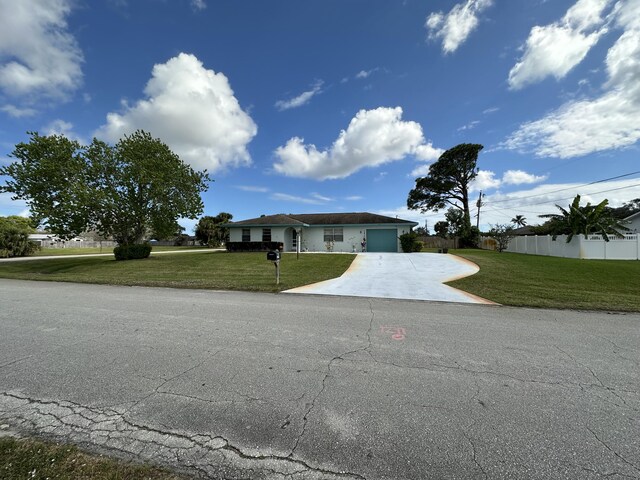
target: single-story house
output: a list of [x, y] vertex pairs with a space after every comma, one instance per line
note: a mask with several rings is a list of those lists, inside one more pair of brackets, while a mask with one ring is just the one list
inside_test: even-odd
[[640, 233], [640, 212], [636, 212], [638, 213], [633, 214], [626, 218], [625, 219], [626, 222], [625, 227], [626, 227], [631, 231], [627, 233]]
[[245, 250], [260, 249], [260, 245], [270, 245], [262, 248], [275, 248], [271, 245], [275, 242], [285, 251], [336, 252], [363, 252], [363, 240], [365, 243], [365, 250], [371, 252], [401, 252], [399, 235], [410, 232], [419, 223], [370, 213], [356, 213], [281, 214], [280, 214], [266, 216], [225, 224], [230, 232], [228, 249], [233, 250]]

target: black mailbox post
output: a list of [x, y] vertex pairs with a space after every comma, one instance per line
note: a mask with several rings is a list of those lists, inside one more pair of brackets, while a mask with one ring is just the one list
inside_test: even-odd
[[267, 253], [267, 260], [273, 262], [276, 270], [276, 284], [279, 284], [280, 270], [279, 271], [280, 252], [278, 251], [270, 251], [268, 252]]

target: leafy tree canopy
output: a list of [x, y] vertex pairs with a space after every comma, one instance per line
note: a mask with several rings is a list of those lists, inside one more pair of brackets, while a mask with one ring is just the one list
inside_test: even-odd
[[610, 208], [611, 215], [619, 219], [624, 219], [636, 213], [640, 212], [640, 198], [636, 198], [623, 204], [621, 207], [615, 208]]
[[445, 215], [445, 219], [448, 224], [448, 233], [450, 237], [462, 236], [464, 235], [466, 227], [462, 210], [454, 208], [449, 208]]
[[121, 245], [138, 244], [152, 232], [159, 236], [167, 236], [175, 232], [177, 218], [184, 217], [193, 219], [202, 213], [203, 205], [200, 194], [207, 190], [209, 178], [206, 172], [197, 172], [187, 165], [160, 140], [143, 131], [138, 131], [129, 136], [124, 136], [114, 147], [96, 139], [87, 147], [60, 135], [42, 136], [30, 131], [30, 142], [17, 144], [11, 156], [17, 160], [0, 169], [0, 175], [10, 177], [0, 191], [12, 193], [12, 198], [26, 200], [36, 222], [63, 238], [71, 238], [91, 229], [103, 237], [111, 237]]
[[416, 179], [416, 187], [409, 192], [407, 203], [409, 209], [419, 210], [423, 213], [430, 211], [437, 211], [449, 206], [462, 211], [466, 230], [470, 232], [471, 226], [469, 204], [469, 187], [471, 182], [477, 175], [477, 156], [484, 146], [477, 144], [460, 144], [444, 152], [436, 162], [431, 165], [427, 176]]
[[437, 236], [444, 238], [447, 238], [449, 231], [449, 223], [445, 221], [437, 221], [434, 226], [434, 230]]
[[221, 212], [216, 216], [205, 216], [201, 218], [195, 228], [195, 234], [196, 238], [201, 244], [211, 246], [219, 246], [224, 242], [228, 241], [229, 229], [222, 226], [233, 218], [232, 214], [225, 212]]

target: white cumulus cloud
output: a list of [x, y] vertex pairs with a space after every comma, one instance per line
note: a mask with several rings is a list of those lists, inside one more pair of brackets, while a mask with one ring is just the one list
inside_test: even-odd
[[67, 121], [60, 119], [55, 119], [50, 122], [41, 129], [45, 135], [62, 135], [72, 140], [75, 140], [82, 144], [87, 144], [86, 140], [76, 133], [73, 129], [73, 124]]
[[578, 0], [566, 13], [560, 21], [544, 26], [534, 26], [531, 31], [524, 47], [524, 53], [522, 57], [511, 70], [509, 74], [509, 86], [513, 89], [519, 89], [529, 84], [540, 81], [550, 76], [560, 79], [564, 77], [577, 65], [584, 59], [589, 51], [598, 41], [607, 30], [602, 15], [611, 0]]
[[520, 170], [508, 170], [503, 173], [502, 178], [496, 178], [495, 172], [488, 170], [479, 170], [477, 176], [473, 181], [470, 187], [470, 191], [474, 191], [496, 189], [503, 185], [511, 185], [530, 184], [542, 182], [548, 178], [547, 176], [539, 176]]
[[342, 131], [329, 149], [319, 150], [314, 144], [305, 144], [303, 138], [293, 137], [283, 146], [278, 147], [275, 152], [278, 159], [273, 168], [278, 172], [291, 177], [312, 178], [318, 180], [344, 178], [365, 167], [371, 167], [399, 160], [410, 154], [416, 154], [417, 148], [424, 145], [423, 129], [417, 122], [401, 120], [403, 110], [399, 107], [393, 108], [380, 107], [372, 110], [360, 110], [350, 122], [346, 130]]
[[[416, 147], [414, 154], [417, 159], [426, 162], [432, 162], [436, 160], [444, 153], [444, 149], [434, 147], [431, 142]], [[424, 164], [416, 167], [411, 171], [411, 176], [418, 177], [426, 176], [428, 174], [430, 165], [428, 164]]]
[[229, 167], [247, 165], [252, 162], [246, 147], [257, 133], [256, 125], [250, 116], [242, 110], [226, 76], [222, 73], [206, 69], [194, 55], [182, 53], [163, 64], [155, 64], [151, 77], [144, 90], [146, 98], [138, 101], [132, 106], [124, 106], [123, 113], [108, 113], [106, 122], [94, 135], [112, 142], [139, 129], [146, 130], [166, 143], [186, 162], [197, 169], [204, 169], [213, 172]]
[[191, 6], [194, 11], [197, 11], [204, 10], [207, 6], [204, 0], [191, 0]]
[[466, 40], [473, 30], [477, 28], [479, 22], [478, 15], [493, 4], [493, 0], [466, 0], [466, 2], [457, 4], [446, 14], [442, 12], [434, 12], [428, 16], [425, 23], [425, 27], [428, 32], [428, 38], [432, 40], [442, 40], [442, 49], [445, 54], [452, 53]]
[[503, 144], [505, 148], [522, 151], [532, 151], [539, 156], [566, 158], [585, 155], [595, 152], [632, 146], [640, 139], [640, 57], [640, 2], [636, 0], [620, 1], [615, 8], [615, 25], [624, 31], [607, 53], [606, 64], [608, 79], [600, 96], [570, 101], [540, 119], [523, 124]]
[[493, 189], [499, 187], [501, 183], [500, 179], [495, 178], [495, 172], [491, 171], [483, 170], [479, 170], [476, 177], [472, 182], [469, 189], [470, 192], [476, 191], [483, 190]]
[[322, 86], [324, 82], [321, 80], [317, 80], [311, 87], [311, 89], [304, 92], [299, 95], [288, 100], [283, 100], [277, 101], [275, 105], [277, 109], [281, 111], [300, 107], [310, 102], [311, 99], [322, 92]]
[[34, 116], [37, 112], [35, 109], [27, 107], [18, 107], [12, 104], [8, 104], [1, 107], [0, 110], [4, 112], [10, 116], [14, 118], [18, 118]]
[[275, 193], [270, 196], [270, 199], [279, 201], [283, 201], [316, 205], [321, 205], [327, 202], [323, 200], [316, 198], [309, 198], [303, 197], [282, 193]]
[[35, 0], [0, 0], [0, 89], [8, 95], [21, 98], [32, 103], [41, 98], [64, 100], [81, 85], [83, 77], [81, 67], [83, 56], [76, 40], [67, 30], [67, 18], [71, 11], [72, 0], [51, 0], [47, 1]]
[[545, 180], [549, 177], [545, 175], [540, 176], [534, 175], [521, 170], [509, 170], [503, 173], [502, 183], [507, 184], [513, 185], [526, 184], [531, 184], [540, 182]]

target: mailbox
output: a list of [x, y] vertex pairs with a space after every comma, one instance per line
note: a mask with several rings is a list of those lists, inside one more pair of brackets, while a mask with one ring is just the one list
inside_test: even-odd
[[269, 251], [267, 254], [267, 260], [270, 261], [279, 261], [280, 259], [280, 252], [278, 251]]

